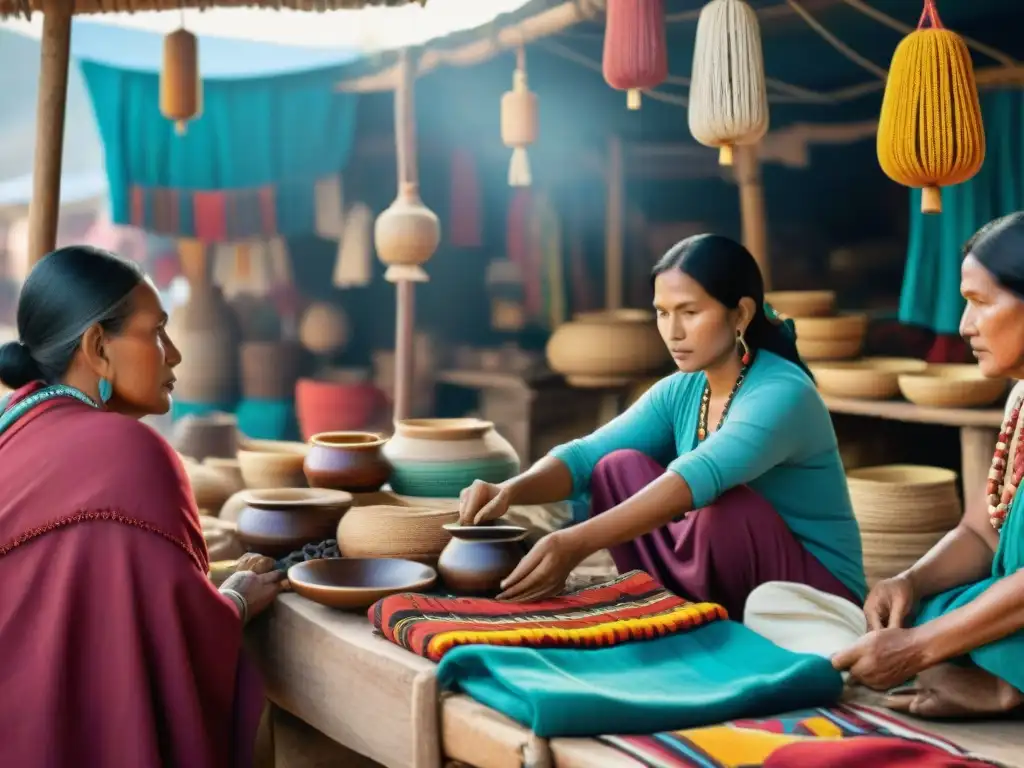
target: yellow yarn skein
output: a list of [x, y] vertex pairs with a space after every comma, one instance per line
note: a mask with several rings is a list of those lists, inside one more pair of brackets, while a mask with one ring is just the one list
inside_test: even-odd
[[985, 155], [985, 137], [974, 71], [968, 48], [960, 36], [942, 27], [932, 0], [927, 0], [921, 22], [930, 16], [932, 28], [919, 28], [905, 37], [896, 48], [890, 65], [880, 117], [877, 139], [877, 154], [882, 169], [889, 178], [907, 187], [922, 188], [922, 213], [940, 213], [942, 209], [940, 187], [959, 184], [972, 178], [981, 168]]

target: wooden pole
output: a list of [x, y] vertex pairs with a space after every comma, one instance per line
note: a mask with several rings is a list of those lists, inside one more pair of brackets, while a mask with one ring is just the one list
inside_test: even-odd
[[[398, 280], [396, 284], [396, 318], [394, 408], [393, 417], [396, 422], [412, 417], [412, 394], [414, 382], [415, 358], [415, 283], [409, 280]], [[398, 184], [418, 182], [418, 170], [415, 150], [415, 117], [414, 94], [416, 72], [407, 50], [403, 49], [400, 54], [400, 74], [394, 97]]]
[[34, 266], [47, 253], [55, 249], [59, 216], [61, 172], [70, 45], [74, 0], [43, 0], [44, 16], [41, 43], [41, 64], [37, 100], [37, 115], [33, 178], [33, 194], [29, 210], [29, 266]]
[[605, 291], [606, 309], [617, 310], [621, 308], [624, 293], [623, 286], [624, 238], [625, 233], [624, 218], [624, 173], [622, 140], [617, 136], [613, 136], [609, 138], [606, 174], [607, 199], [606, 208], [606, 261], [605, 265], [606, 287]]
[[766, 290], [770, 290], [771, 282], [770, 260], [768, 250], [766, 212], [764, 194], [761, 178], [760, 160], [757, 153], [757, 145], [735, 146], [736, 176], [739, 188], [743, 243], [755, 258], [761, 270]]

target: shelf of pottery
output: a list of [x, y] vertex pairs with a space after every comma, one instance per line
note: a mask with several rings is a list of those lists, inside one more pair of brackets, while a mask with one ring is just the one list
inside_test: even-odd
[[[212, 560], [227, 560], [250, 550], [290, 563], [325, 557], [411, 560], [435, 567], [446, 584], [462, 594], [492, 592], [522, 554], [502, 561], [502, 574], [474, 572], [474, 578], [459, 581], [453, 561], [464, 556], [465, 542], [453, 543], [452, 533], [444, 527], [458, 521], [457, 497], [476, 478], [498, 483], [518, 473], [521, 462], [509, 443], [488, 422], [477, 419], [408, 419], [398, 422], [390, 439], [366, 431], [334, 431], [313, 435], [307, 442], [252, 440], [240, 437], [236, 418], [223, 413], [183, 420], [174, 445], [182, 458], [199, 509]], [[453, 571], [445, 576], [445, 551]], [[517, 542], [534, 526], [525, 523]], [[508, 522], [522, 524], [511, 514]]]
[[[876, 409], [864, 408], [857, 412], [891, 419], [884, 404], [903, 400], [923, 409], [964, 409], [1000, 405], [1006, 394], [1008, 381], [985, 379], [975, 365], [932, 365], [917, 359], [874, 357], [860, 357], [867, 328], [866, 314], [837, 314], [835, 294], [831, 291], [773, 292], [765, 297], [779, 313], [794, 319], [798, 349], [816, 378], [817, 387], [833, 410], [841, 410], [836, 401], [863, 401], [877, 404]], [[955, 471], [936, 467], [905, 465], [850, 468], [847, 473], [852, 502], [861, 529], [866, 574], [870, 583], [899, 573], [920, 558], [959, 521], [962, 510]]]

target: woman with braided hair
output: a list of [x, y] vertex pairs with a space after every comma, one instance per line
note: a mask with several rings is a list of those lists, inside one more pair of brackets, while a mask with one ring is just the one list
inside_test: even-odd
[[179, 353], [166, 333], [166, 317], [153, 286], [137, 266], [96, 248], [68, 247], [46, 255], [30, 274], [20, 294], [17, 322], [20, 340], [0, 346], [0, 380], [15, 391], [0, 403], [0, 580], [6, 593], [0, 603], [0, 764], [30, 768], [214, 768], [251, 766], [256, 728], [264, 701], [258, 679], [242, 657], [242, 628], [245, 620], [269, 606], [283, 583], [268, 558], [249, 558], [248, 569], [231, 575], [219, 591], [207, 576], [208, 558], [197, 511], [181, 462], [167, 443], [138, 418], [168, 412]]
[[497, 486], [478, 481], [461, 493], [461, 524], [478, 524], [502, 516], [510, 504], [549, 503], [590, 492], [590, 519], [542, 538], [505, 582], [502, 598], [521, 600], [538, 599], [561, 591], [568, 573], [590, 553], [609, 548], [619, 571], [642, 569], [684, 598], [721, 603], [735, 620], [741, 620], [748, 594], [768, 581], [799, 582], [860, 604], [866, 590], [859, 537], [830, 416], [796, 350], [792, 322], [782, 323], [764, 303], [763, 279], [755, 260], [743, 246], [723, 236], [699, 235], [679, 242], [654, 266], [652, 280], [658, 327], [679, 371], [657, 383], [625, 412], [592, 434], [559, 447], [527, 471]]

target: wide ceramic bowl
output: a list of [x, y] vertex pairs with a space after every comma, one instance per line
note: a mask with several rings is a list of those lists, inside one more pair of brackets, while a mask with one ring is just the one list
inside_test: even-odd
[[386, 442], [379, 434], [364, 432], [340, 431], [315, 434], [310, 441], [310, 450], [304, 461], [304, 472], [310, 486], [336, 489], [360, 493], [376, 492], [388, 481], [393, 467], [380, 451]]
[[899, 389], [907, 400], [920, 406], [940, 408], [966, 408], [992, 406], [1005, 397], [1008, 387], [1008, 380], [1004, 378], [986, 378], [975, 364], [933, 364], [922, 373], [899, 376]]
[[309, 451], [309, 446], [303, 443], [284, 441], [258, 440], [249, 440], [242, 444], [237, 452], [240, 470], [246, 486], [250, 489], [297, 488], [307, 487], [307, 483], [303, 468], [305, 458]]
[[353, 499], [350, 493], [330, 489], [281, 488], [250, 491], [243, 495], [245, 507], [238, 516], [237, 536], [250, 551], [278, 558], [300, 549], [305, 545], [333, 538], [339, 521], [352, 504]]
[[905, 358], [891, 358], [878, 357], [859, 360], [812, 364], [810, 368], [815, 377], [818, 389], [824, 395], [854, 399], [883, 400], [897, 397], [900, 393], [898, 379], [901, 374], [908, 374], [925, 371], [929, 365], [921, 360]]
[[292, 590], [303, 597], [328, 607], [345, 610], [364, 610], [383, 597], [404, 592], [421, 592], [430, 589], [438, 576], [434, 569], [421, 563], [398, 559], [350, 558], [329, 558], [308, 561], [291, 566], [287, 574]]

